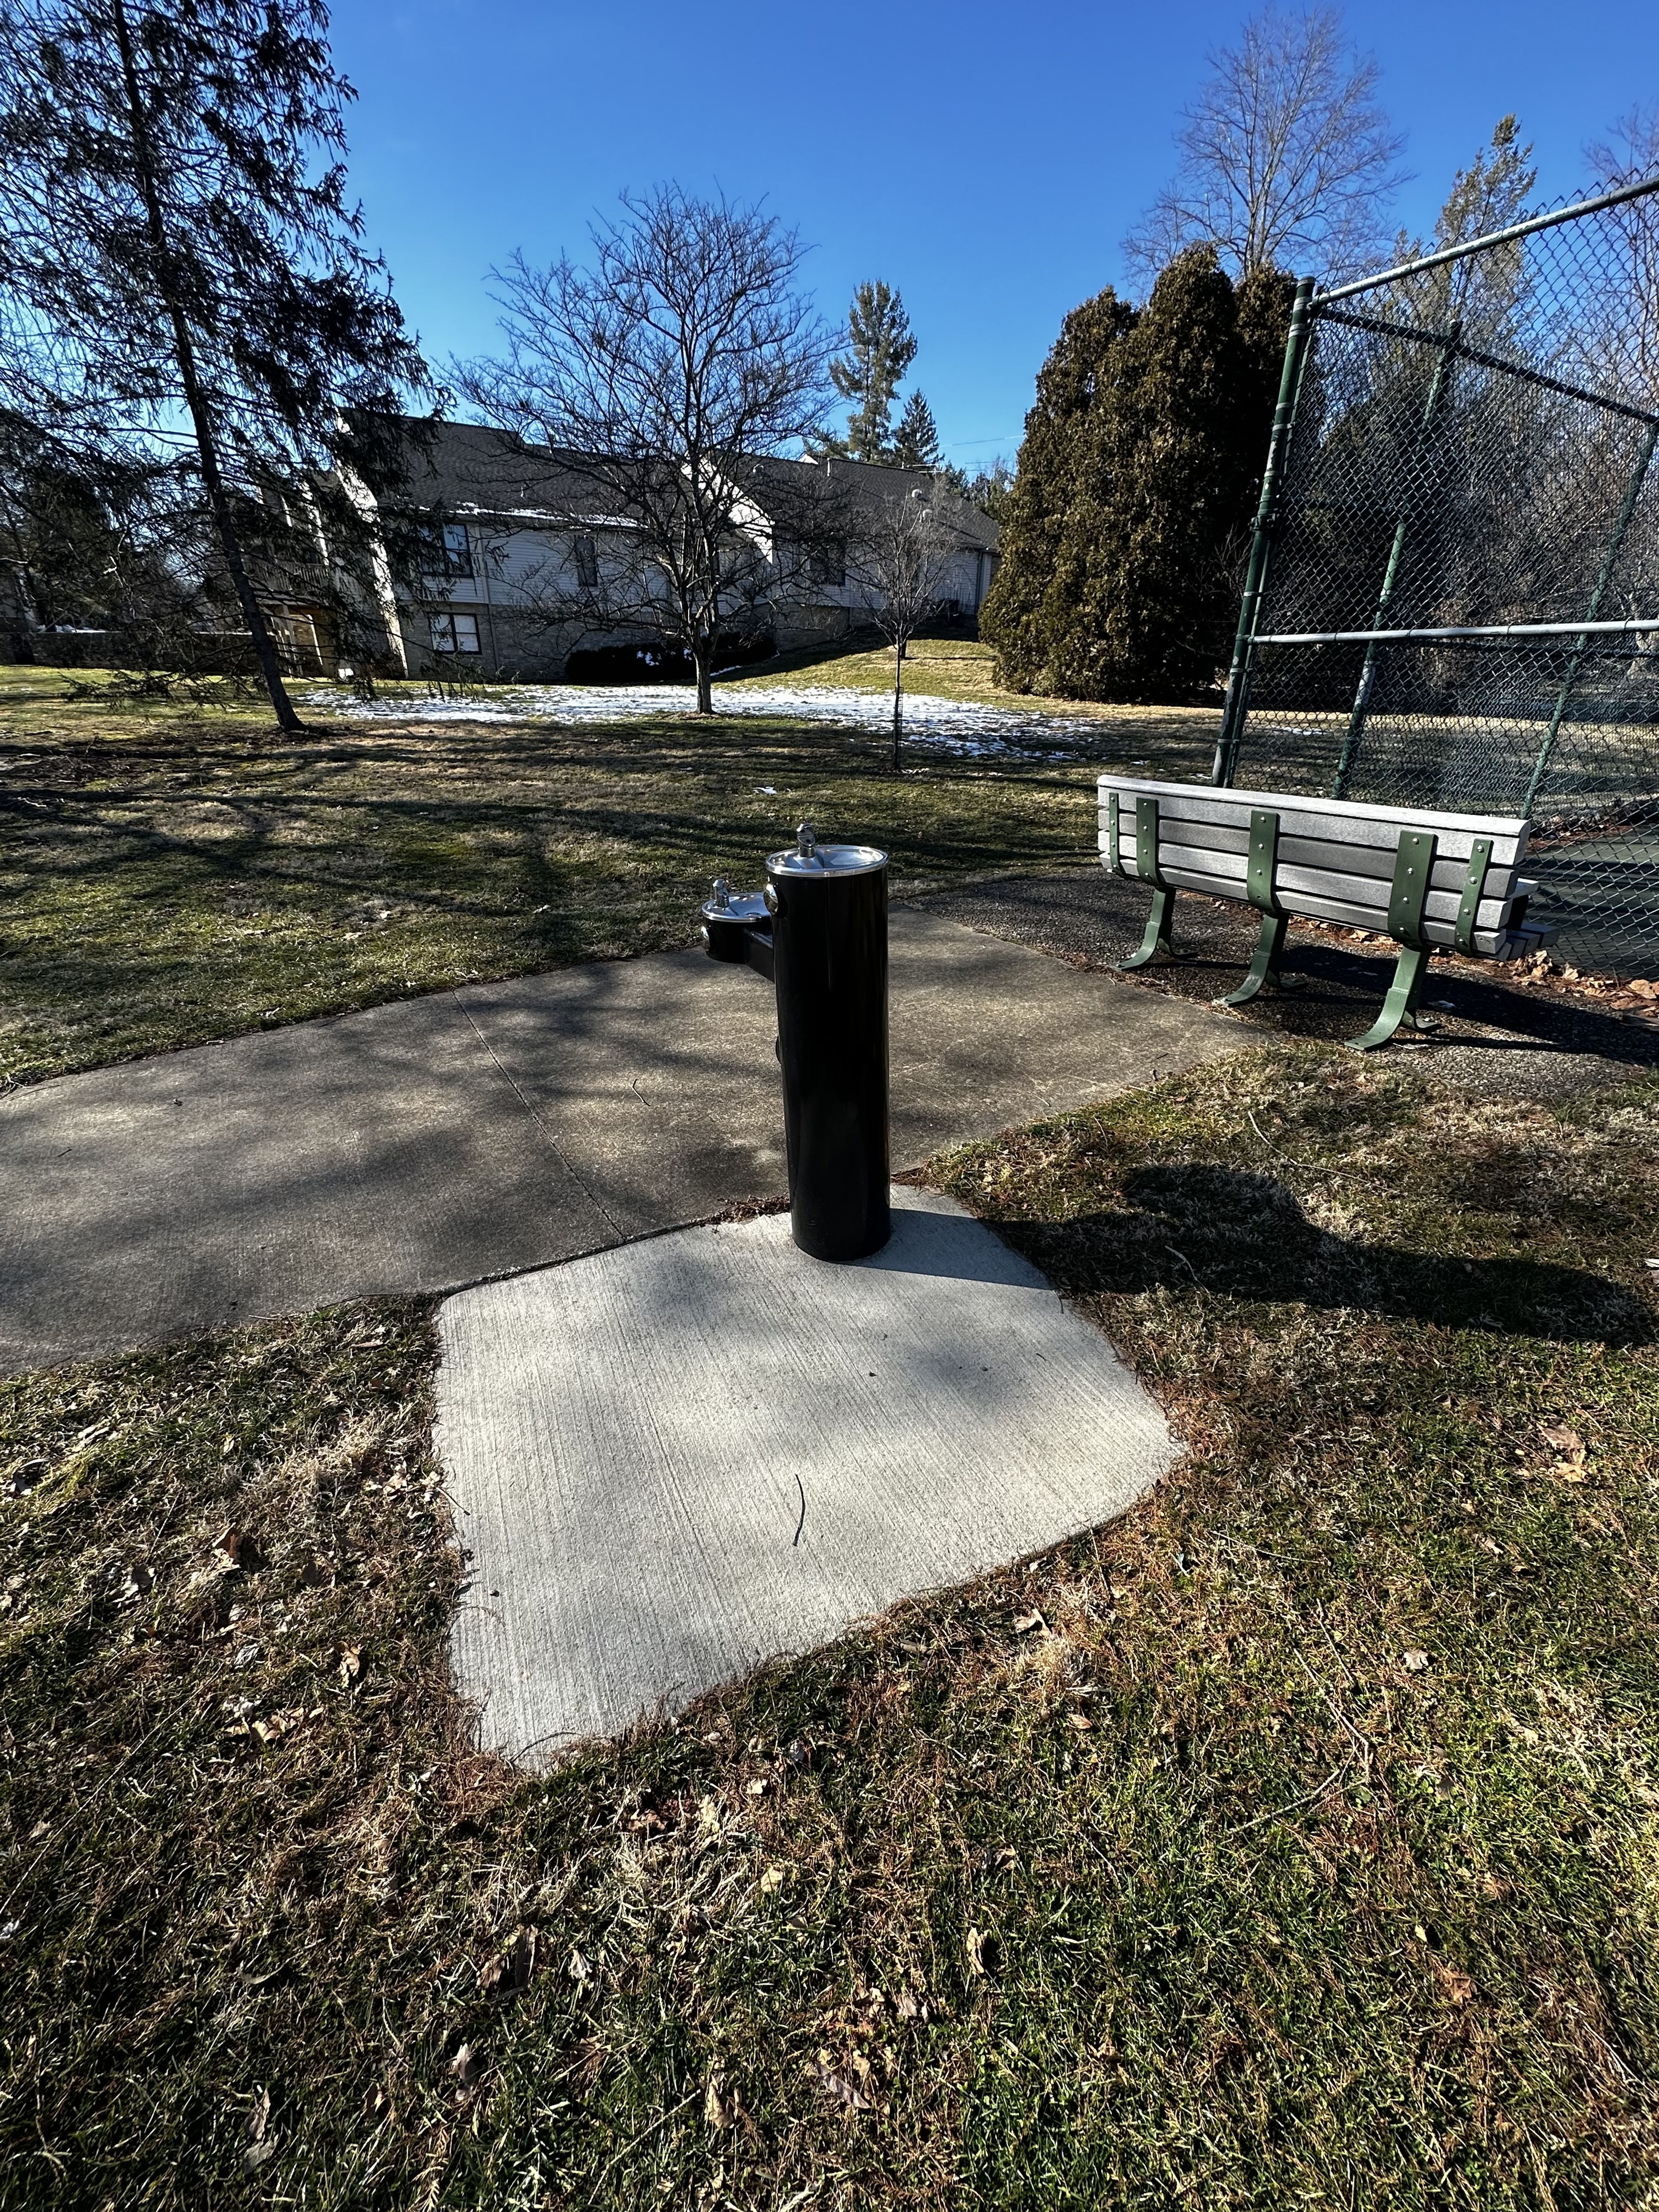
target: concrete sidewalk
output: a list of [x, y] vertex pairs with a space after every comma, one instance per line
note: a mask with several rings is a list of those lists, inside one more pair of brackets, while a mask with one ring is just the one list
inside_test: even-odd
[[[15, 1372], [361, 1296], [452, 1288], [617, 1244], [785, 1191], [772, 992], [758, 977], [690, 952], [579, 967], [386, 1006], [27, 1087], [0, 1102], [0, 1372]], [[1248, 1035], [1222, 1015], [1133, 988], [911, 908], [892, 915], [891, 1052], [895, 1170], [918, 1164], [938, 1148], [1103, 1097], [1241, 1046]]]

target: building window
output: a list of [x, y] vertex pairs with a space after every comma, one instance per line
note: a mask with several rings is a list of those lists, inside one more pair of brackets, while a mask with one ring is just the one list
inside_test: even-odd
[[813, 546], [809, 550], [809, 578], [813, 584], [842, 587], [846, 582], [846, 558], [844, 544], [825, 542]]
[[431, 643], [434, 651], [441, 653], [478, 653], [480, 647], [477, 615], [469, 613], [442, 613], [429, 617]]
[[449, 524], [424, 532], [427, 574], [469, 579], [476, 574], [468, 528], [465, 524]]
[[580, 532], [573, 539], [572, 559], [579, 586], [585, 590], [597, 587], [599, 578], [597, 555], [594, 539], [590, 532]]

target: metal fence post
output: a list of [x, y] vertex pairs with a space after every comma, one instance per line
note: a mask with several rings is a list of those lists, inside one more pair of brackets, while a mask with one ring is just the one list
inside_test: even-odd
[[[1361, 674], [1331, 790], [1334, 799], [1345, 797], [1365, 721], [1376, 672], [1377, 647], [1375, 641], [1367, 645]], [[1423, 451], [1438, 412], [1461, 337], [1462, 319], [1459, 315], [1439, 342], [1439, 352], [1412, 450], [1413, 462]], [[1393, 597], [1407, 535], [1407, 516], [1403, 505], [1397, 521], [1378, 599], [1373, 627], [1382, 630]]]
[[1247, 707], [1257, 613], [1267, 580], [1279, 481], [1293, 428], [1303, 369], [1311, 334], [1311, 305], [1315, 286], [1311, 276], [1298, 281], [1294, 300], [1267, 463], [1265, 466], [1221, 723], [1212, 767], [1212, 783], [1219, 786], [1232, 782]]
[[[1596, 620], [1636, 508], [1640, 492], [1659, 440], [1659, 416], [1650, 421], [1617, 518], [1609, 545], [1593, 591], [1585, 618], [1588, 623]], [[1529, 819], [1555, 746], [1561, 722], [1589, 641], [1588, 636], [1581, 635], [1573, 649], [1559, 693], [1532, 772], [1522, 811]]]

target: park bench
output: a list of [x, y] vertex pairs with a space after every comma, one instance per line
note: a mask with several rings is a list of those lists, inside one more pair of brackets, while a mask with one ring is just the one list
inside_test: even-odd
[[1249, 904], [1262, 915], [1257, 949], [1243, 984], [1215, 1003], [1237, 1007], [1267, 987], [1296, 988], [1279, 972], [1286, 924], [1292, 918], [1324, 921], [1389, 937], [1401, 948], [1379, 1020], [1352, 1048], [1367, 1051], [1386, 1043], [1401, 1025], [1424, 1028], [1417, 1007], [1431, 951], [1439, 946], [1472, 956], [1508, 960], [1539, 950], [1556, 933], [1523, 917], [1536, 885], [1517, 873], [1529, 833], [1527, 821], [1108, 775], [1099, 777], [1100, 846], [1104, 866], [1148, 884], [1154, 896], [1144, 940], [1125, 969], [1179, 957], [1171, 934], [1175, 893], [1183, 890]]

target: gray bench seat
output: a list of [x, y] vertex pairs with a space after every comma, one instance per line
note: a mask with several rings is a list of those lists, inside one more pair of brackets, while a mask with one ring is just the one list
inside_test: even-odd
[[1256, 952], [1245, 982], [1217, 1003], [1237, 1006], [1270, 984], [1294, 988], [1279, 971], [1286, 922], [1291, 918], [1322, 921], [1391, 937], [1402, 948], [1382, 1016], [1354, 1048], [1367, 1050], [1386, 1042], [1402, 1024], [1421, 1027], [1417, 1004], [1431, 951], [1439, 946], [1478, 957], [1513, 959], [1547, 944], [1554, 932], [1525, 919], [1536, 885], [1519, 873], [1530, 826], [1523, 820], [1157, 781], [1109, 774], [1099, 777], [1100, 848], [1105, 866], [1147, 883], [1154, 895], [1145, 940], [1126, 968], [1178, 957], [1170, 936], [1174, 895], [1182, 890], [1249, 904], [1263, 917]]

